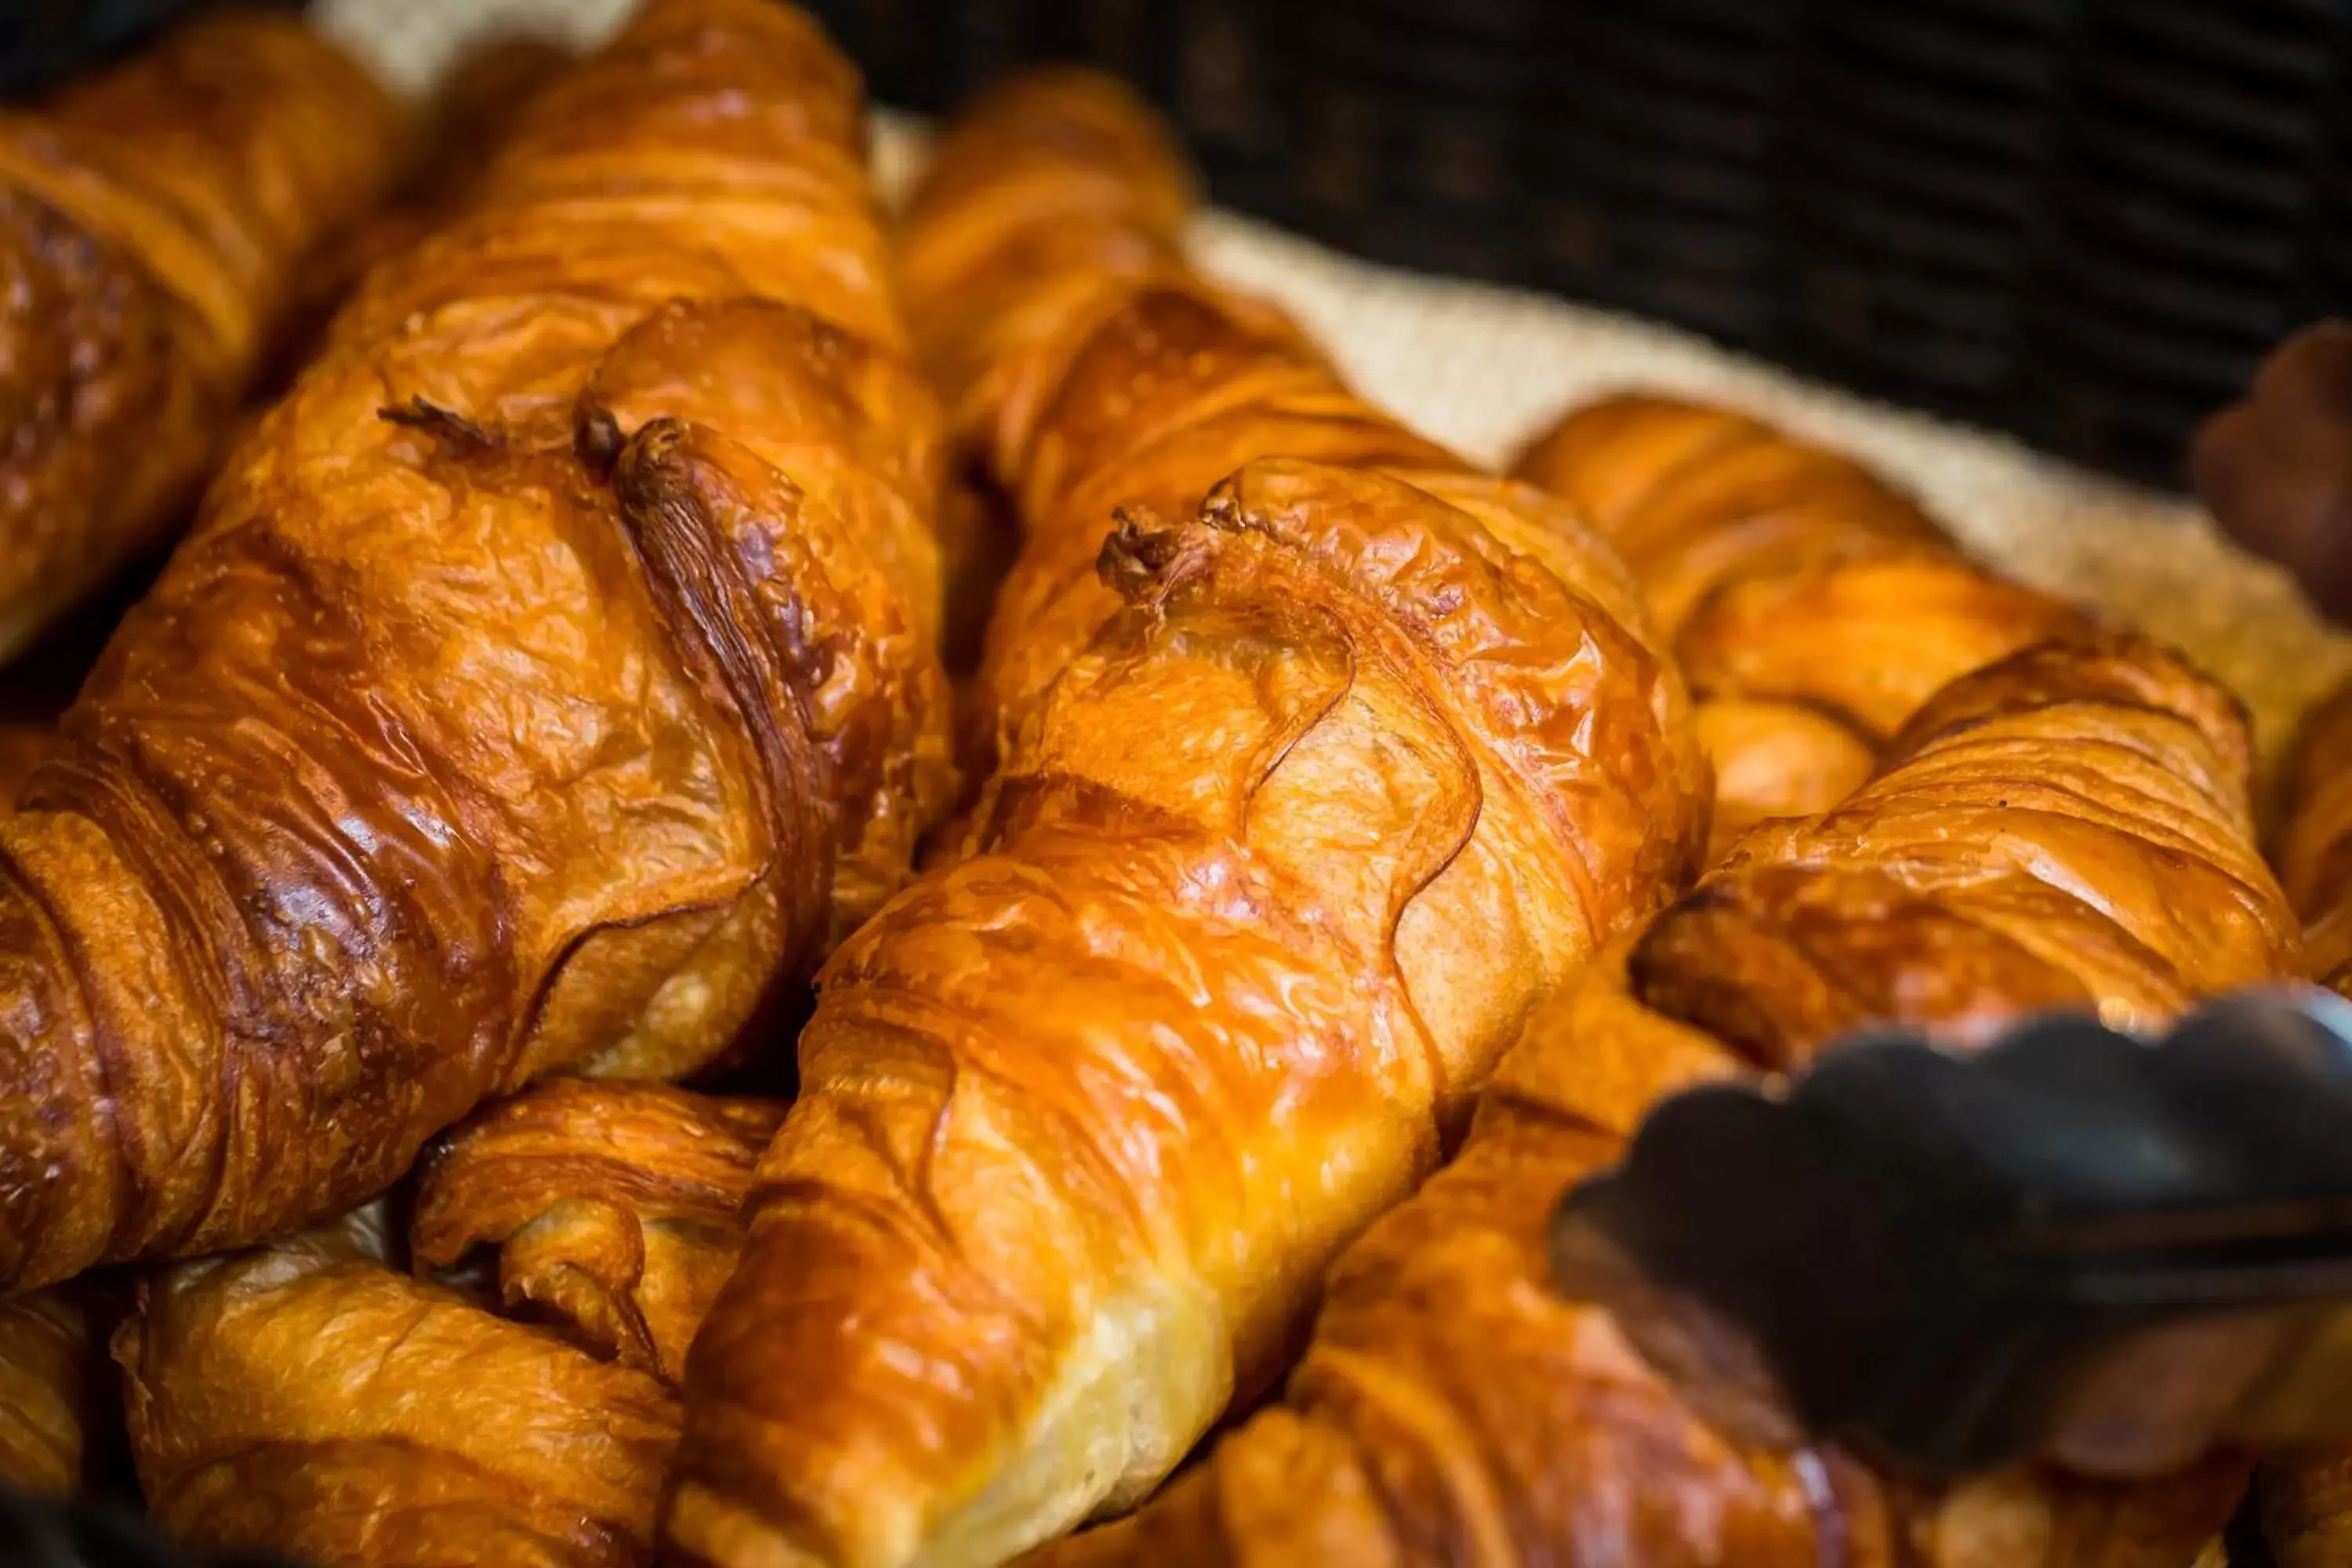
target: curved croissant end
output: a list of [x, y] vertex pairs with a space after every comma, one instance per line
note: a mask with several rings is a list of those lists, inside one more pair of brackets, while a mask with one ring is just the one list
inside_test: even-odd
[[1266, 1385], [1337, 1248], [1431, 1169], [1468, 1098], [1528, 1010], [1613, 933], [1665, 898], [1696, 856], [1705, 781], [1672, 668], [1652, 652], [1631, 581], [1560, 505], [1525, 487], [1445, 472], [1417, 479], [1275, 460], [1246, 466], [1181, 528], [1124, 527], [1099, 552], [1123, 605], [1012, 738], [973, 857], [905, 892], [835, 956], [802, 1047], [802, 1096], [761, 1165], [745, 1254], [688, 1358], [689, 1421], [667, 1529], [679, 1551], [709, 1562], [988, 1562], [1148, 1491], [1234, 1396]]
[[352, 60], [292, 16], [258, 12], [209, 15], [182, 26], [129, 62], [75, 85], [40, 109], [0, 114], [0, 419], [10, 433], [0, 487], [0, 658], [12, 655], [105, 575], [150, 543], [197, 489], [279, 339], [299, 324], [305, 259], [354, 225], [387, 190], [402, 165], [408, 127], [397, 104]]
[[2290, 914], [2254, 852], [2248, 816], [2245, 727], [2227, 696], [2174, 656], [2140, 641], [2115, 637], [2042, 645], [1961, 679], [1926, 706], [1875, 780], [1827, 815], [1760, 828], [1698, 886], [1537, 1016], [1496, 1072], [1462, 1157], [1350, 1246], [1330, 1274], [1313, 1340], [1280, 1407], [1257, 1415], [1138, 1516], [1037, 1553], [1039, 1564], [1533, 1564], [1573, 1557], [1659, 1568], [1809, 1568], [1822, 1562], [2178, 1568], [2222, 1524], [2243, 1488], [2243, 1461], [2225, 1458], [2162, 1483], [2126, 1486], [2008, 1475], [1929, 1495], [1874, 1476], [1835, 1452], [1741, 1452], [1713, 1433], [1633, 1355], [1605, 1312], [1552, 1291], [1544, 1248], [1549, 1212], [1569, 1184], [1615, 1161], [1648, 1104], [1704, 1078], [1790, 1067], [1858, 1024], [1895, 1021], [1967, 1041], [2050, 1004], [2094, 1005], [2113, 1023], [2146, 1026], [2209, 991], [2293, 974], [2301, 960]]
[[945, 683], [928, 661], [940, 588], [930, 522], [940, 461], [936, 411], [908, 369], [863, 170], [856, 76], [804, 16], [767, 0], [651, 0], [607, 48], [533, 94], [459, 216], [363, 281], [311, 365], [215, 485], [198, 529], [124, 623], [0, 835], [0, 1289], [30, 1287], [102, 1260], [186, 1256], [281, 1233], [382, 1192], [434, 1131], [552, 1068], [670, 1078], [727, 1052], [760, 1005], [904, 878], [913, 839], [947, 800]]
[[412, 1236], [415, 1277], [393, 1266], [402, 1250], [373, 1210], [252, 1253], [174, 1267], [151, 1279], [115, 1346], [126, 1375], [132, 1447], [151, 1508], [167, 1532], [189, 1545], [373, 1568], [579, 1567], [649, 1563], [658, 1489], [678, 1424], [675, 1388], [679, 1358], [740, 1246], [739, 1204], [782, 1108], [647, 1088], [561, 1082], [508, 1103], [435, 1146], [422, 1172]]
[[1702, 735], [1717, 773], [1713, 858], [1759, 821], [1826, 811], [1867, 779], [1896, 731], [1944, 683], [2039, 640], [2088, 629], [2080, 611], [1975, 566], [1915, 503], [1856, 462], [1733, 412], [1662, 397], [1626, 395], [1570, 413], [1528, 447], [1515, 471], [1573, 500], [1627, 559], [1648, 595], [1693, 690]]

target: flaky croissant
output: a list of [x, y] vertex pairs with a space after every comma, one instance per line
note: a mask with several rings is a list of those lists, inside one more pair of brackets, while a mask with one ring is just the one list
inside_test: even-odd
[[213, 489], [198, 528], [114, 638], [0, 835], [0, 1284], [25, 1289], [102, 1260], [190, 1255], [273, 1235], [348, 1207], [395, 1180], [430, 1133], [553, 1068], [668, 1078], [723, 1053], [759, 1005], [901, 881], [917, 834], [950, 795], [944, 680], [935, 660], [937, 415], [904, 350], [863, 170], [856, 76], [804, 16], [770, 0], [653, 0], [604, 50], [535, 97], [460, 219], [369, 276], [310, 367]]
[[0, 423], [9, 435], [0, 468], [0, 658], [15, 652], [113, 568], [149, 544], [203, 482], [252, 382], [299, 309], [297, 283], [305, 257], [366, 212], [400, 170], [407, 145], [404, 115], [356, 63], [292, 16], [227, 11], [188, 23], [124, 65], [71, 87], [41, 109], [0, 115]]
[[1267, 1385], [1332, 1251], [1431, 1167], [1467, 1098], [1527, 1011], [1617, 929], [1664, 900], [1696, 858], [1706, 784], [1677, 679], [1653, 650], [1633, 584], [1556, 500], [1456, 469], [1336, 466], [1451, 462], [1347, 393], [1290, 329], [1217, 292], [1123, 227], [1171, 222], [1180, 184], [1148, 120], [1091, 79], [1055, 76], [1003, 89], [952, 133], [905, 237], [909, 301], [961, 431], [982, 431], [1029, 535], [991, 631], [1001, 763], [971, 821], [969, 858], [919, 881], [835, 956], [801, 1047], [801, 1099], [761, 1165], [745, 1256], [688, 1358], [688, 1423], [666, 1531], [682, 1557], [717, 1563], [990, 1563], [1153, 1486], [1234, 1395]]
[[1549, 1213], [1570, 1182], [1614, 1160], [1645, 1108], [1664, 1093], [1711, 1077], [1790, 1068], [1857, 1025], [1896, 1019], [1968, 1043], [2032, 1008], [2090, 1005], [2118, 1026], [2154, 1025], [2206, 991], [2293, 973], [2301, 959], [2293, 922], [2251, 839], [2246, 728], [2230, 698], [2175, 657], [2132, 639], [2043, 644], [1954, 683], [1927, 705], [1872, 783], [1825, 816], [1759, 827], [1708, 878], [1538, 1017], [1496, 1072], [1462, 1157], [1350, 1247], [1332, 1273], [1312, 1342], [1280, 1407], [1260, 1414], [1140, 1514], [1044, 1552], [1040, 1563], [1626, 1564], [1630, 1568], [1808, 1568], [1831, 1560], [1862, 1568], [2184, 1568], [2234, 1506], [2244, 1466], [2228, 1458], [2161, 1484], [2123, 1487], [2010, 1475], [1930, 1496], [1880, 1480], [1832, 1452], [1739, 1452], [1705, 1425], [1633, 1354], [1607, 1314], [1553, 1293], [1543, 1244]]
[[251, 1253], [172, 1267], [155, 1274], [115, 1343], [126, 1377], [132, 1449], [152, 1510], [167, 1532], [190, 1544], [360, 1568], [569, 1568], [650, 1563], [659, 1485], [676, 1433], [677, 1360], [737, 1250], [740, 1196], [782, 1108], [646, 1087], [560, 1082], [527, 1093], [437, 1144], [422, 1173], [408, 1247], [387, 1234], [381, 1205]]
[[1826, 811], [1868, 778], [1885, 747], [1933, 693], [1948, 681], [2032, 643], [2082, 627], [2081, 615], [2054, 598], [2007, 582], [1970, 562], [1913, 501], [1853, 460], [1727, 410], [1654, 395], [1620, 395], [1573, 412], [1528, 445], [1514, 471], [1573, 500], [1635, 571], [1689, 683], [1717, 783], [1712, 858], [1757, 821]]
[[918, 882], [835, 956], [801, 1047], [802, 1096], [760, 1168], [745, 1254], [688, 1359], [689, 1422], [667, 1529], [691, 1557], [722, 1563], [988, 1563], [1150, 1488], [1235, 1394], [1264, 1387], [1334, 1249], [1431, 1168], [1447, 1127], [1528, 1010], [1616, 930], [1665, 897], [1696, 853], [1705, 781], [1670, 668], [1649, 650], [1631, 583], [1559, 506], [1507, 482], [1266, 461], [1247, 466], [1180, 530], [1126, 529], [1103, 549], [1105, 575], [1127, 601], [1013, 737], [972, 858]]

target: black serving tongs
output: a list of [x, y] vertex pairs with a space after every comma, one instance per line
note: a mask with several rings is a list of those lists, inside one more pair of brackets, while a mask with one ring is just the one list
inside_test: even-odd
[[1554, 1274], [1562, 1290], [1612, 1306], [1623, 1331], [1685, 1394], [1734, 1435], [1770, 1442], [1829, 1439], [1901, 1468], [1951, 1475], [2042, 1458], [2090, 1476], [2159, 1475], [2223, 1446], [2263, 1451], [2352, 1437], [2352, 1004], [2312, 992], [2245, 994], [2207, 1006], [2159, 1040], [2141, 1040], [2074, 1016], [2030, 1020], [1982, 1052], [1947, 1054], [1918, 1037], [1888, 1032], [1839, 1047], [1801, 1075], [1771, 1086], [1705, 1086], [1663, 1102], [1646, 1118], [1621, 1166], [1580, 1183], [1559, 1205], [1552, 1237]]

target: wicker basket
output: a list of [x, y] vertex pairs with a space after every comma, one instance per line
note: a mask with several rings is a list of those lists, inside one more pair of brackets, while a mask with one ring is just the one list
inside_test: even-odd
[[1045, 58], [1088, 58], [1129, 74], [1171, 112], [1194, 143], [1220, 200], [1377, 259], [1537, 286], [1658, 317], [1868, 392], [2015, 432], [2065, 456], [2170, 486], [2191, 425], [2240, 389], [2263, 351], [2301, 321], [2352, 307], [2352, 8], [2323, 0], [818, 0], [815, 8], [866, 66], [881, 100], [936, 110], [1010, 62]]

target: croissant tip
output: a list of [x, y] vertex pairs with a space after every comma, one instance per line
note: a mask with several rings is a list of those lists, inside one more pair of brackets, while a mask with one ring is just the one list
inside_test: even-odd
[[1131, 603], [1141, 600], [1164, 583], [1167, 571], [1181, 552], [1180, 532], [1150, 513], [1123, 508], [1115, 512], [1116, 528], [1105, 540], [1097, 560], [1100, 581]]
[[1243, 474], [1237, 471], [1219, 481], [1204, 495], [1200, 514], [1206, 521], [1216, 526], [1232, 528], [1244, 513], [1241, 491]]
[[583, 401], [575, 415], [572, 437], [573, 452], [580, 461], [599, 479], [609, 479], [619, 462], [626, 439], [614, 415], [608, 407]]
[[[649, 496], [652, 487], [663, 483], [660, 471], [671, 468], [688, 436], [685, 423], [667, 416], [652, 419], [624, 437], [614, 420], [609, 432], [587, 427], [595, 416], [588, 412], [574, 433], [575, 448], [582, 461], [601, 478], [616, 485], [625, 495]], [[608, 439], [612, 443], [610, 459], [603, 458]]]

